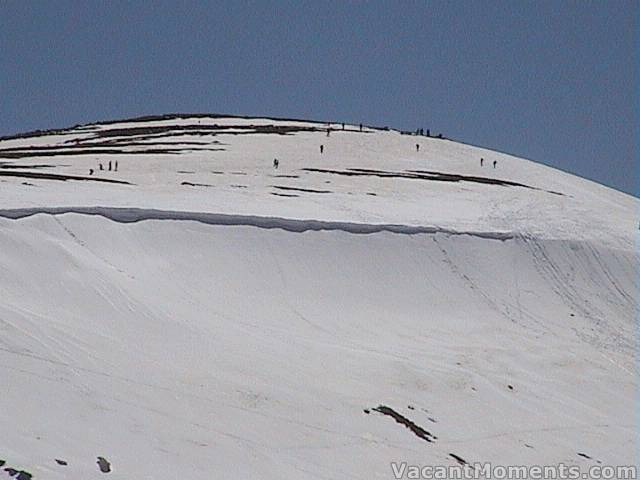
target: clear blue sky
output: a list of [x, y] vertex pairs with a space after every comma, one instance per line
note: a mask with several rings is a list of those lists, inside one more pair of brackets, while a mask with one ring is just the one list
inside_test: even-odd
[[528, 157], [629, 192], [637, 192], [636, 166], [638, 1], [370, 1], [239, 1], [212, 2], [154, 1], [47, 1], [1, 0], [0, 5], [0, 135], [124, 117], [175, 112], [206, 112], [293, 117], [385, 125], [403, 129], [428, 128], [456, 139]]

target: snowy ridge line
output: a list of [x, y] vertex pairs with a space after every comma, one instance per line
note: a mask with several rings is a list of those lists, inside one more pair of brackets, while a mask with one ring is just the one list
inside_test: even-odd
[[199, 212], [159, 210], [155, 209], [111, 207], [71, 207], [38, 207], [0, 210], [0, 218], [16, 220], [41, 214], [52, 215], [59, 215], [71, 213], [86, 215], [100, 216], [119, 223], [133, 223], [148, 220], [194, 221], [210, 225], [233, 226], [250, 226], [266, 229], [280, 229], [291, 232], [300, 233], [311, 231], [342, 231], [354, 234], [368, 234], [386, 232], [409, 235], [424, 234], [467, 235], [486, 239], [504, 241], [519, 237], [514, 232], [459, 231], [433, 226], [418, 226], [395, 224], [372, 224], [304, 219], [294, 219], [286, 218]]
[[[145, 123], [172, 120], [207, 119], [263, 120], [286, 123], [286, 122], [305, 123], [312, 125], [317, 125], [324, 126], [329, 124], [336, 125], [343, 123], [352, 127], [359, 124], [350, 122], [319, 120], [314, 120], [284, 117], [264, 116], [253, 116], [215, 113], [170, 113], [172, 114], [152, 115], [148, 115], [122, 119], [117, 119], [98, 121], [88, 123], [84, 123], [62, 128], [40, 129], [19, 133], [0, 136], [0, 141], [22, 139], [52, 135], [64, 135], [95, 131], [88, 129], [120, 124], [135, 123]], [[363, 125], [363, 127], [373, 130], [402, 132], [400, 129], [383, 126]]]

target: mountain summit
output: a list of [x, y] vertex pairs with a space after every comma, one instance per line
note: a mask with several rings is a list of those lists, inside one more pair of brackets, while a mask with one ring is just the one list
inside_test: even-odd
[[585, 470], [594, 465], [635, 464], [637, 252], [635, 246], [638, 201], [634, 197], [531, 161], [438, 137], [343, 123], [208, 115], [168, 115], [94, 124], [0, 138], [0, 370], [5, 387], [0, 399], [0, 456], [6, 467], [34, 478], [211, 478], [393, 478], [392, 462], [414, 465], [454, 465], [490, 462], [495, 465], [576, 464]]

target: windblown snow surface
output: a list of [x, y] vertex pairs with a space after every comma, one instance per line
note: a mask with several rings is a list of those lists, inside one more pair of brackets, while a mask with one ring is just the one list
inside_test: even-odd
[[453, 141], [356, 126], [284, 120], [181, 115], [103, 123], [0, 140], [0, 412], [0, 478], [147, 479], [356, 479], [393, 478], [391, 461], [419, 465], [455, 465], [459, 461], [503, 464], [631, 465], [636, 463], [636, 406], [637, 199], [540, 164]]

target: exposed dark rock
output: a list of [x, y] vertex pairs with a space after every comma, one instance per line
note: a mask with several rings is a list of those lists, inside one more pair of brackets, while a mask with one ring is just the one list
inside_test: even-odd
[[412, 421], [394, 410], [387, 406], [381, 405], [371, 410], [376, 411], [392, 418], [398, 423], [404, 426], [414, 433], [418, 437], [430, 443], [437, 439], [433, 434], [416, 424]]

